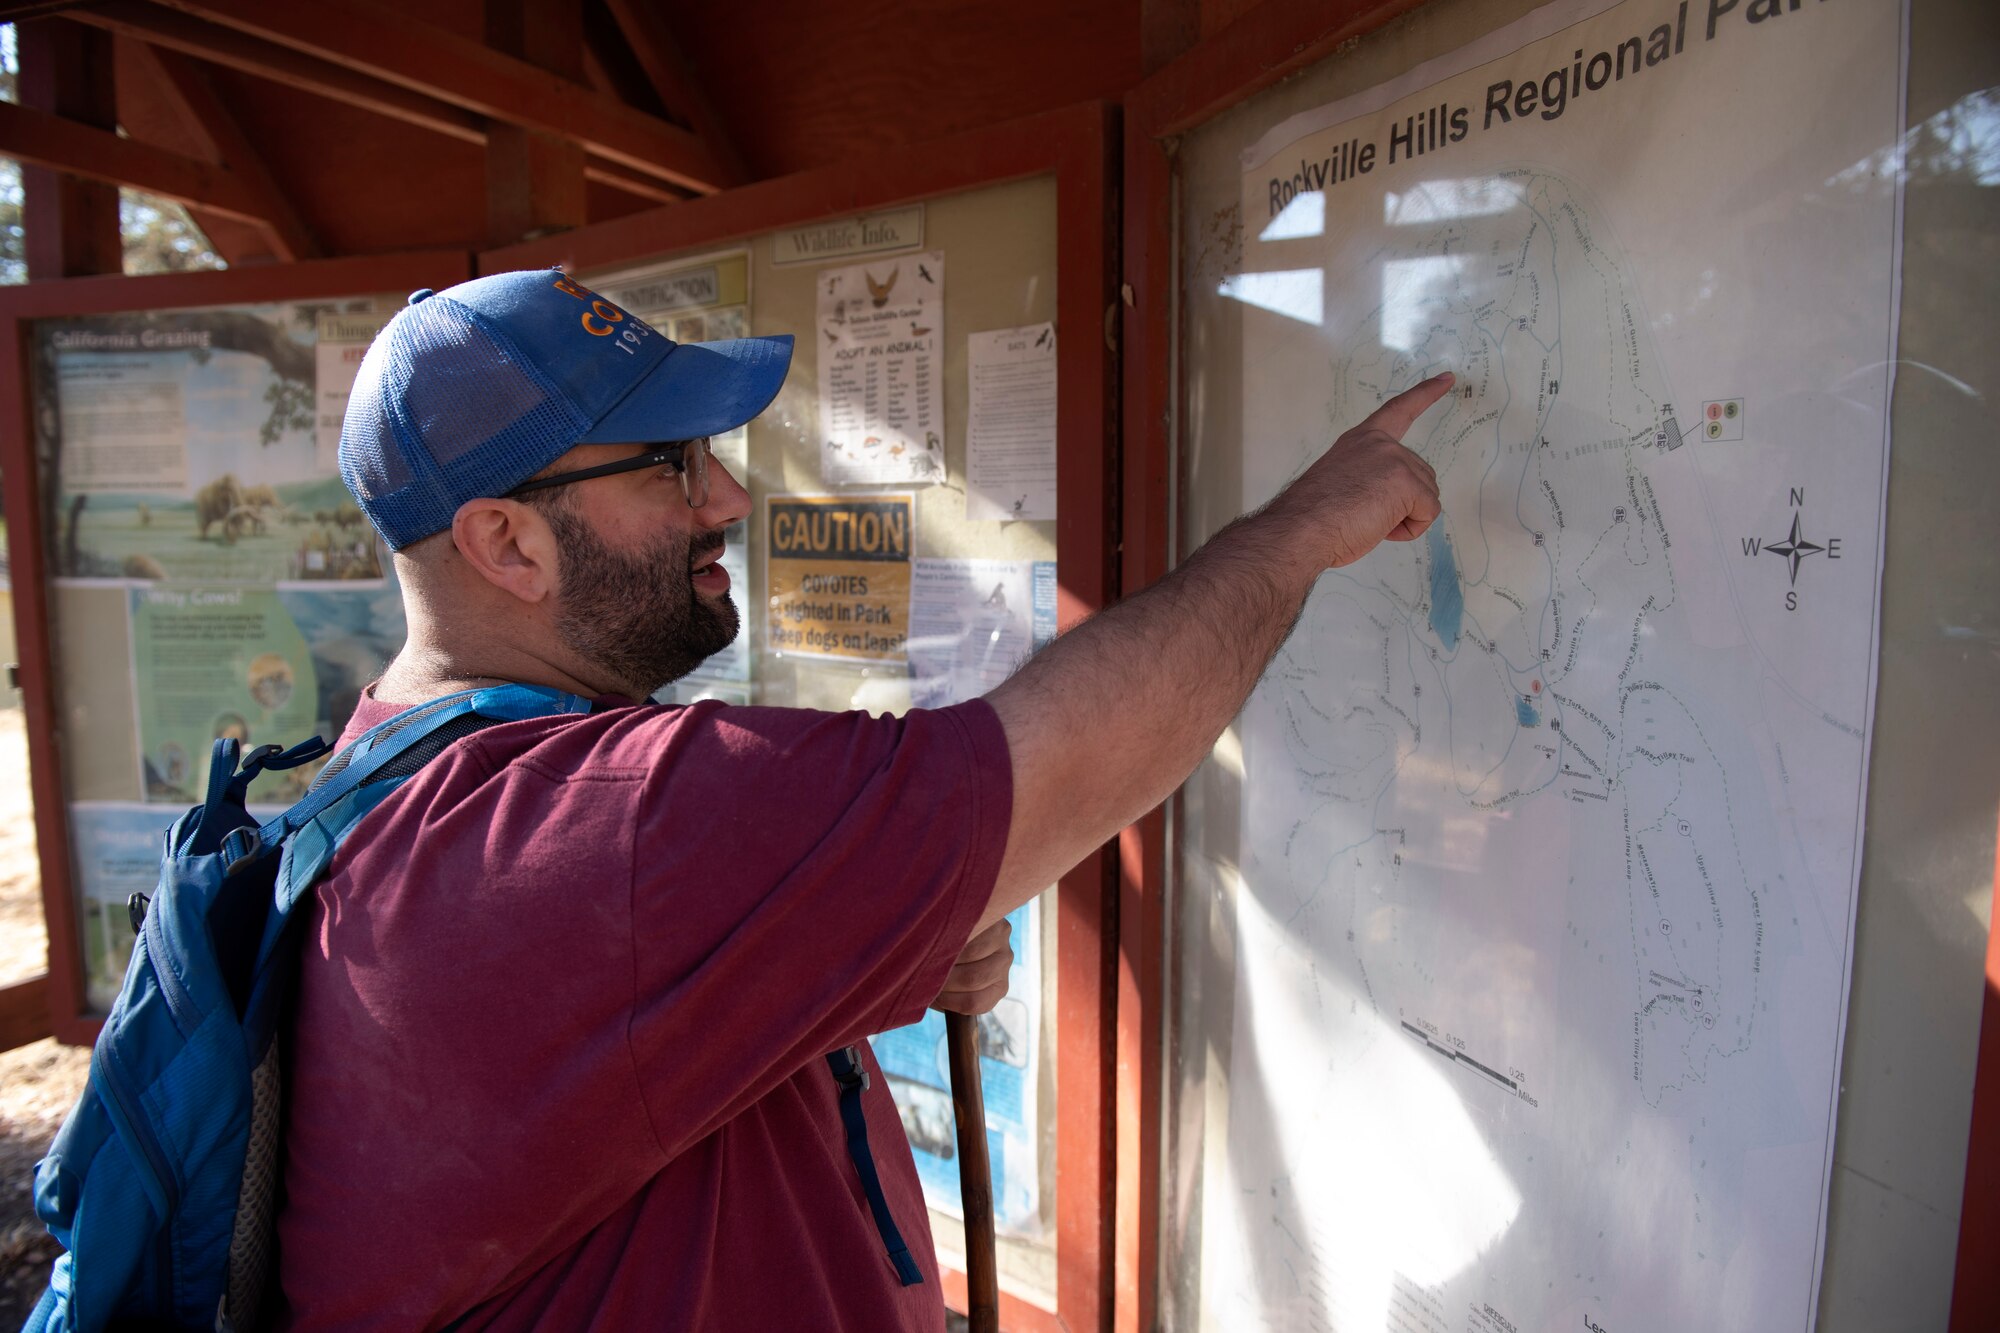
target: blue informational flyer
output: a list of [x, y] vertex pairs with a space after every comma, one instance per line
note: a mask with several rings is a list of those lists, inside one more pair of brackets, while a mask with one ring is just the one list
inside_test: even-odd
[[131, 894], [155, 892], [163, 836], [181, 810], [136, 803], [72, 802], [68, 809], [78, 902], [78, 928], [85, 972], [86, 1000], [93, 1013], [108, 1012], [119, 991], [135, 939], [127, 903]]
[[[1033, 1237], [1041, 1234], [1038, 1113], [1041, 1001], [1040, 900], [1034, 900], [1009, 915], [1015, 959], [1009, 977], [1009, 993], [992, 1011], [979, 1017], [979, 1050], [996, 1226], [1002, 1234]], [[959, 1169], [944, 1015], [930, 1010], [921, 1022], [874, 1037], [871, 1045], [892, 1089], [930, 1207], [962, 1216]]]
[[919, 558], [913, 562], [909, 613], [910, 635], [908, 646], [912, 699], [916, 707], [941, 707], [985, 694], [1003, 682], [1030, 656], [1057, 637], [1056, 562], [955, 558]]

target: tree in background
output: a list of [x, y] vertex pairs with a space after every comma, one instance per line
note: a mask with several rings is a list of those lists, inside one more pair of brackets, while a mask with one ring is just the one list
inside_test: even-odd
[[206, 236], [180, 205], [130, 188], [121, 188], [120, 211], [124, 272], [138, 274], [224, 269], [228, 264], [214, 253]]
[[[120, 188], [120, 224], [123, 241], [123, 270], [129, 275], [226, 268], [227, 263], [215, 254], [205, 235], [180, 205], [130, 188]], [[18, 162], [0, 157], [0, 284], [26, 282], [25, 239], [22, 215], [23, 190]], [[17, 101], [18, 54], [13, 24], [0, 25], [0, 101]]]

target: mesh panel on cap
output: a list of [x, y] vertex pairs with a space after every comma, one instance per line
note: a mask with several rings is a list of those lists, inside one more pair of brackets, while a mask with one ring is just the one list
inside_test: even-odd
[[379, 338], [369, 347], [351, 392], [342, 430], [341, 464], [344, 477], [360, 499], [369, 500], [388, 495], [408, 484], [412, 478], [395, 440], [394, 429], [387, 412], [383, 396], [383, 372], [388, 355], [386, 339]]
[[[409, 353], [421, 363], [421, 373], [411, 378], [404, 397], [408, 420], [439, 466], [447, 467], [473, 448], [521, 423], [550, 399], [533, 378], [520, 374], [495, 374], [495, 367], [513, 359], [479, 328], [463, 320], [454, 304], [433, 299], [414, 308], [408, 332]], [[560, 421], [566, 425], [569, 419], [566, 407]]]
[[[370, 350], [385, 348], [379, 389], [386, 394], [380, 415], [387, 422], [378, 439], [385, 455], [401, 457], [409, 483], [369, 497], [364, 507], [393, 550], [452, 525], [452, 514], [468, 499], [510, 490], [570, 450], [591, 422], [544, 373], [485, 318], [446, 296], [433, 296], [403, 310]], [[360, 475], [349, 479], [360, 493]]]
[[580, 411], [552, 388], [544, 375], [467, 308], [439, 295], [405, 311], [406, 330], [394, 349], [406, 420], [441, 475], [442, 492], [437, 499], [450, 510], [473, 496], [496, 494], [526, 479], [572, 447], [587, 423]]

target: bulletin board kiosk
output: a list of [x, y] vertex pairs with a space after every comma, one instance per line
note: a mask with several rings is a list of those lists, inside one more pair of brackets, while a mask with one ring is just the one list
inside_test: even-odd
[[[1409, 438], [1441, 474], [1445, 514], [1425, 536], [1326, 575], [1248, 706], [1181, 791], [1017, 915], [1012, 995], [980, 1025], [1006, 1329], [1444, 1329], [1989, 1327], [2000, 1286], [2000, 948], [1992, 934], [2000, 714], [1993, 236], [2000, 235], [2000, 19], [1978, 0], [1273, 0], [1185, 7], [1204, 36], [1115, 105], [1081, 105], [497, 249], [316, 262], [202, 275], [41, 282], [0, 296], [0, 455], [51, 956], [46, 1008], [64, 1041], [91, 1040], [131, 948], [126, 896], [150, 886], [158, 833], [200, 791], [209, 743], [336, 731], [404, 635], [392, 567], [340, 486], [331, 451], [354, 362], [411, 289], [554, 265], [679, 341], [794, 333], [792, 377], [769, 411], [713, 447], [754, 501], [727, 547], [744, 633], [661, 698], [895, 712], [971, 698], [1078, 619], [1157, 580], [1389, 395], [1443, 368], [1459, 381]], [[943, 1036], [935, 1021], [876, 1039], [926, 1186], [951, 1305], [965, 1298]]]

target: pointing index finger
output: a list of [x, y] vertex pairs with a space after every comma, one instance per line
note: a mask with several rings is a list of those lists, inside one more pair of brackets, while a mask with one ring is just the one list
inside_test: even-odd
[[1454, 387], [1455, 379], [1451, 372], [1442, 372], [1400, 393], [1383, 404], [1362, 423], [1363, 428], [1380, 429], [1400, 441], [1418, 417]]

